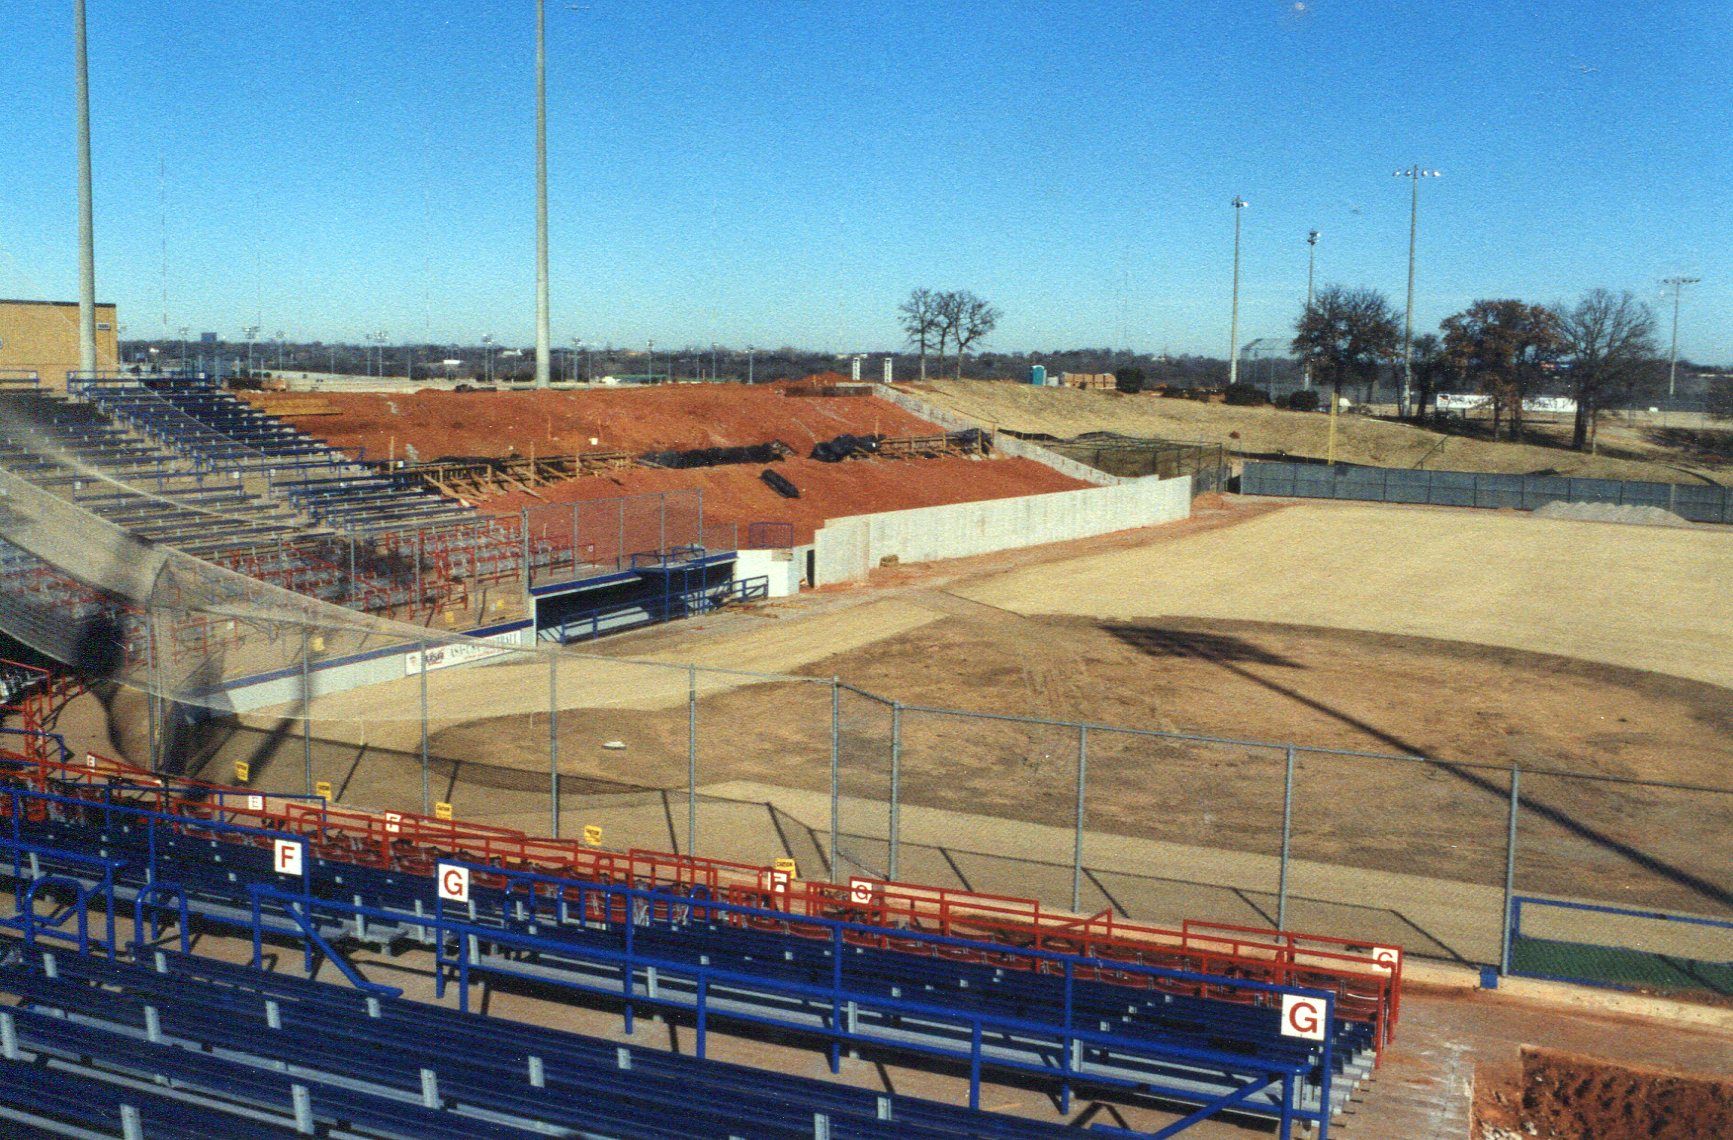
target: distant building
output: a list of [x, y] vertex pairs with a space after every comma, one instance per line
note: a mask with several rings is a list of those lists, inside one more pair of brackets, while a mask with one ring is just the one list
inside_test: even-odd
[[[80, 369], [79, 334], [79, 308], [76, 302], [0, 300], [0, 379], [17, 379], [23, 373], [37, 373], [44, 388], [65, 389], [67, 373]], [[96, 305], [96, 341], [98, 369], [115, 369], [119, 367], [116, 309], [112, 303]]]
[[199, 340], [202, 345], [216, 345], [219, 341], [217, 332], [201, 332]]

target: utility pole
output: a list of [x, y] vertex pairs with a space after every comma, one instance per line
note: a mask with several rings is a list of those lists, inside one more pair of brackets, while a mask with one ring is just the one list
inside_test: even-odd
[[94, 243], [86, 10], [85, 0], [75, 0], [76, 113], [77, 117], [79, 239], [79, 279], [80, 283], [79, 324], [80, 370], [88, 374], [98, 369], [96, 341]]
[[755, 350], [754, 346], [749, 345], [747, 350], [748, 354], [748, 378], [747, 382], [750, 387], [754, 382], [754, 358]]
[[1407, 419], [1412, 380], [1411, 354], [1413, 313], [1416, 271], [1417, 243], [1418, 191], [1421, 178], [1441, 177], [1441, 171], [1424, 169], [1416, 164], [1409, 169], [1395, 171], [1393, 176], [1410, 178], [1412, 185], [1409, 261], [1403, 344], [1403, 377], [1398, 418]]
[[1229, 380], [1230, 388], [1237, 383], [1238, 344], [1237, 340], [1238, 302], [1240, 265], [1241, 212], [1249, 203], [1236, 195], [1231, 202], [1234, 209], [1234, 242], [1232, 296], [1230, 325]]
[[[1319, 230], [1314, 229], [1309, 232], [1306, 240], [1309, 246], [1308, 263], [1308, 281], [1306, 307], [1308, 313], [1314, 301], [1315, 254], [1316, 247], [1320, 234]], [[1310, 357], [1304, 359], [1302, 374], [1302, 387], [1310, 389]]]
[[1701, 279], [1696, 277], [1676, 276], [1662, 280], [1663, 285], [1670, 287], [1674, 294], [1674, 307], [1670, 356], [1668, 398], [1671, 405], [1676, 396], [1676, 384], [1678, 349], [1678, 331], [1682, 289], [1688, 285], [1699, 283]]
[[537, 316], [535, 358], [535, 388], [546, 389], [550, 384], [550, 318], [549, 295], [546, 119], [545, 0], [537, 0], [536, 29], [536, 77], [537, 279]]

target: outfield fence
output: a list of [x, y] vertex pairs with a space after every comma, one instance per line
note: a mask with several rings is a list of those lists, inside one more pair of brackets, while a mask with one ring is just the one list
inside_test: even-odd
[[1504, 509], [1534, 510], [1555, 502], [1657, 507], [1694, 522], [1733, 524], [1733, 488], [1719, 485], [1662, 483], [1538, 475], [1520, 475], [1275, 462], [1247, 462], [1240, 481], [1243, 494]]

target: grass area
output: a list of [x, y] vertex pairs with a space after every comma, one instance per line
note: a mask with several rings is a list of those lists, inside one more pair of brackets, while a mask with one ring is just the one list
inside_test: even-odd
[[[1629, 424], [1609, 416], [1602, 424], [1597, 456], [1568, 449], [1570, 424], [1534, 424], [1531, 442], [1492, 441], [1476, 423], [1448, 432], [1352, 414], [1337, 416], [1336, 458], [1340, 461], [1381, 466], [1522, 474], [1548, 472], [1572, 476], [1686, 483], [1733, 482], [1733, 450], [1715, 429], [1665, 429], [1645, 423]], [[1069, 437], [1091, 431], [1226, 444], [1233, 452], [1248, 456], [1325, 458], [1328, 448], [1328, 415], [1210, 404], [1153, 395], [1047, 388], [1007, 382], [938, 380], [902, 386], [951, 410], [999, 428]]]

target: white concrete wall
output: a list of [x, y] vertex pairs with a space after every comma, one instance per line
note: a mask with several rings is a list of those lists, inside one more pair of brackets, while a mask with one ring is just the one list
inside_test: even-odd
[[1070, 540], [1161, 523], [1190, 517], [1190, 477], [1163, 480], [1152, 478], [1119, 481], [1116, 485], [1021, 497], [956, 504], [827, 520], [814, 539], [816, 585], [862, 579], [887, 556], [902, 562], [934, 561]]
[[763, 576], [769, 580], [768, 596], [772, 598], [785, 597], [797, 593], [804, 576], [804, 555], [799, 556], [787, 549], [766, 549], [762, 550], [741, 550], [736, 552], [734, 575], [736, 581]]

